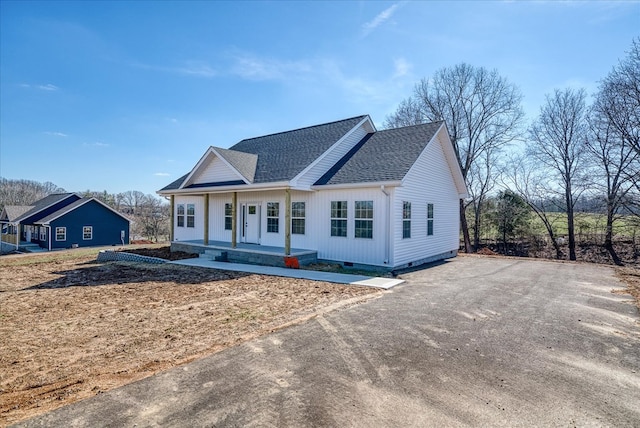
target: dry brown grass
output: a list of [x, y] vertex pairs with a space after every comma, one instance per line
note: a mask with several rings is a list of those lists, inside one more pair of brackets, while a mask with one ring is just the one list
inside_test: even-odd
[[308, 318], [319, 312], [338, 305], [352, 304], [381, 294], [374, 289], [309, 281], [172, 265], [147, 265], [117, 262], [95, 263], [95, 253], [78, 252], [74, 257], [66, 253], [3, 258], [0, 263], [0, 426], [7, 425], [151, 375]]

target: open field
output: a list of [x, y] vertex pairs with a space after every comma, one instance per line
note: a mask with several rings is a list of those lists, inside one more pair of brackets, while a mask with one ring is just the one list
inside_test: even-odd
[[1, 257], [0, 262], [0, 426], [4, 426], [123, 385], [303, 320], [336, 306], [353, 304], [380, 295], [379, 291], [368, 288], [246, 274], [171, 265], [147, 265], [117, 262], [95, 263], [96, 250], [73, 250], [56, 253]]

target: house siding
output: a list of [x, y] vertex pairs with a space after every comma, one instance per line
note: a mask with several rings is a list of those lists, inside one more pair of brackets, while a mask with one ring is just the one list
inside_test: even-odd
[[[121, 245], [121, 230], [125, 231], [124, 243], [129, 244], [129, 222], [125, 219], [95, 201], [90, 201], [54, 220], [50, 224], [52, 230], [51, 243], [51, 247], [56, 249], [63, 248], [71, 248], [75, 243], [79, 247], [99, 246], [110, 245]], [[66, 227], [66, 241], [56, 241], [55, 231], [57, 227]], [[83, 240], [83, 226], [92, 226], [92, 240]], [[40, 244], [45, 245], [46, 241]]]
[[198, 173], [196, 175], [191, 181], [194, 184], [232, 181], [241, 179], [243, 178], [239, 175], [219, 158], [217, 156], [213, 156], [209, 164]]
[[[459, 246], [459, 199], [451, 171], [447, 163], [441, 142], [437, 136], [425, 149], [404, 179], [401, 187], [396, 188], [392, 206], [393, 228], [392, 237], [394, 250], [393, 266], [401, 266], [430, 257], [457, 250]], [[411, 237], [403, 240], [402, 215], [403, 201], [411, 202]], [[434, 203], [434, 234], [427, 237], [427, 203]]]
[[[175, 197], [174, 228], [174, 240], [178, 241], [195, 240], [202, 240], [204, 236], [204, 196], [177, 196]], [[185, 227], [177, 227], [177, 209], [180, 204], [185, 204], [185, 216], [186, 214], [186, 204], [194, 204], [195, 212], [194, 227], [186, 227], [186, 216], [185, 219]]]

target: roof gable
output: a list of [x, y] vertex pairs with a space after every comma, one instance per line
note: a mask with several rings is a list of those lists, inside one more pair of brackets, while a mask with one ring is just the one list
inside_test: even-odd
[[214, 186], [221, 183], [234, 184], [248, 184], [253, 182], [257, 160], [257, 155], [219, 148], [211, 146], [205, 153], [196, 165], [180, 184], [179, 188], [201, 187]]
[[401, 181], [416, 161], [425, 148], [443, 125], [442, 121], [380, 131], [370, 134], [348, 153], [326, 174], [314, 184], [319, 185], [354, 184], [354, 183], [373, 182]]
[[13, 222], [17, 218], [21, 216], [35, 207], [33, 205], [27, 206], [16, 206], [6, 205], [0, 214], [0, 220], [5, 221]]
[[55, 220], [84, 205], [91, 202], [94, 202], [98, 204], [117, 215], [128, 221], [130, 221], [127, 217], [113, 209], [104, 203], [99, 200], [95, 198], [82, 198], [54, 212], [36, 222], [36, 224], [49, 224], [50, 222]]
[[25, 220], [38, 221], [39, 217], [45, 215], [44, 211], [56, 205], [57, 204], [66, 202], [71, 203], [81, 197], [74, 193], [63, 193], [61, 194], [51, 194], [35, 202], [30, 210], [25, 212], [14, 220], [16, 222], [21, 222]]

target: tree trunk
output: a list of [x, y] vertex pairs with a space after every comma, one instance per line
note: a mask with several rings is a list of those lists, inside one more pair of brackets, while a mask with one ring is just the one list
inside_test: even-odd
[[570, 183], [566, 185], [565, 193], [565, 197], [567, 212], [568, 240], [569, 238], [569, 260], [576, 261], [575, 240], [574, 215], [574, 210], [571, 186]]
[[624, 265], [622, 261], [614, 249], [612, 240], [613, 236], [613, 208], [608, 201], [606, 232], [605, 236], [604, 247], [609, 253], [614, 263], [619, 266], [623, 266]]
[[473, 253], [472, 249], [466, 216], [466, 212], [464, 200], [460, 198], [460, 218], [461, 228], [463, 235], [464, 244], [466, 253]]
[[478, 201], [478, 203], [474, 211], [474, 244], [473, 251], [476, 252], [479, 250], [480, 244], [480, 232], [481, 212], [481, 208], [482, 201]]

